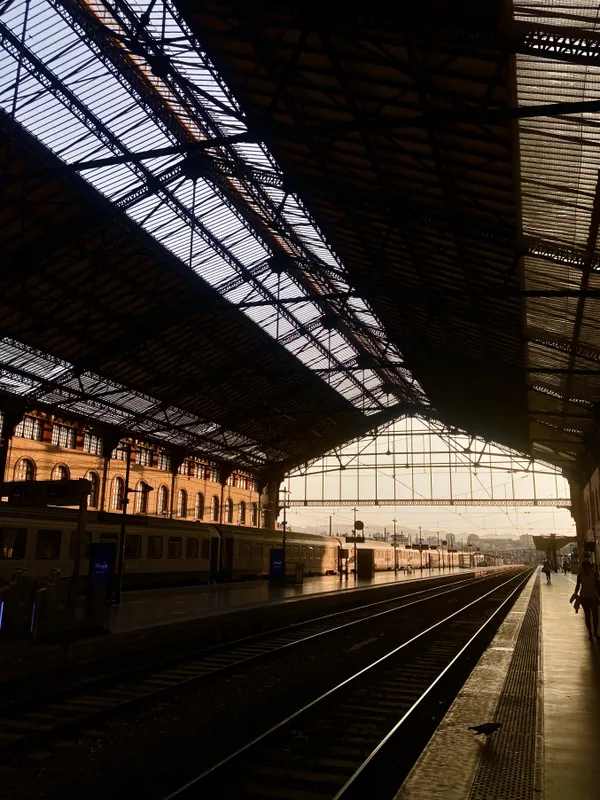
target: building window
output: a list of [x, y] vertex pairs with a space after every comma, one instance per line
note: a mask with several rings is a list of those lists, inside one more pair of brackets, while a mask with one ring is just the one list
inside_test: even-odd
[[143, 481], [139, 481], [136, 487], [135, 498], [135, 513], [148, 513], [148, 501], [150, 488], [148, 484]]
[[193, 477], [200, 479], [206, 479], [206, 469], [205, 465], [197, 462], [195, 462], [193, 466]]
[[35, 481], [35, 463], [30, 458], [22, 458], [16, 464], [14, 472], [14, 481]]
[[210, 481], [215, 483], [219, 483], [219, 470], [215, 467], [210, 467], [209, 474], [209, 479]]
[[219, 521], [219, 500], [217, 496], [213, 496], [211, 502], [211, 521]]
[[24, 438], [36, 441], [42, 441], [43, 437], [43, 430], [44, 424], [42, 419], [35, 417], [26, 416], [15, 428], [14, 436]]
[[226, 505], [226, 523], [233, 523], [234, 509], [233, 499], [229, 498], [228, 497]]
[[152, 450], [148, 448], [138, 447], [136, 449], [136, 463], [141, 466], [148, 467], [152, 467]]
[[182, 537], [168, 537], [168, 547], [167, 558], [172, 559], [180, 559], [182, 552]]
[[204, 516], [204, 496], [202, 492], [198, 492], [196, 496], [196, 500], [195, 513], [196, 518], [201, 520]]
[[103, 441], [101, 437], [86, 432], [84, 435], [83, 450], [85, 453], [102, 456], [103, 452]]
[[112, 451], [111, 458], [114, 460], [127, 461], [127, 447], [123, 445], [120, 445]]
[[246, 523], [246, 503], [242, 500], [239, 505], [239, 524], [241, 525], [245, 525]]
[[88, 506], [96, 508], [98, 507], [99, 493], [99, 477], [96, 472], [90, 471], [85, 476], [90, 482], [90, 492], [88, 496]]
[[159, 470], [166, 471], [171, 471], [171, 460], [169, 455], [165, 453], [159, 453], [158, 458], [157, 465]]
[[124, 492], [124, 480], [120, 477], [115, 477], [112, 484], [111, 503], [111, 509], [121, 510], [123, 508]]
[[51, 480], [56, 481], [68, 481], [70, 478], [70, 473], [68, 467], [64, 465], [56, 465], [52, 470], [51, 476]]
[[159, 488], [157, 498], [157, 515], [166, 515], [168, 512], [169, 496], [169, 492], [166, 486], [163, 485]]
[[179, 465], [178, 470], [178, 474], [185, 476], [189, 476], [191, 471], [190, 468], [190, 462], [186, 459]]
[[252, 519], [251, 523], [253, 527], [258, 527], [259, 519], [259, 513], [258, 504], [256, 503], [252, 503]]
[[58, 424], [54, 424], [52, 431], [52, 439], [51, 441], [52, 445], [58, 446], [64, 448], [75, 449], [76, 437], [76, 430], [72, 427]]
[[184, 489], [180, 489], [178, 493], [177, 500], [177, 517], [187, 517], [187, 493]]

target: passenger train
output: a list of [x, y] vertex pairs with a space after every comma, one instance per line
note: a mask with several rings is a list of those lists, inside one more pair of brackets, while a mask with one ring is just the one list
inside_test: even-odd
[[[281, 547], [282, 531], [140, 516], [127, 522], [123, 586], [125, 590], [268, 577], [271, 549]], [[19, 569], [26, 577], [45, 582], [51, 574], [69, 577], [73, 570], [78, 512], [71, 509], [23, 509], [7, 507], [2, 509], [0, 520], [0, 583], [9, 582]], [[335, 574], [344, 569], [354, 570], [354, 544], [344, 542], [338, 537], [288, 531], [286, 537], [286, 558], [289, 563], [303, 563], [305, 575]], [[121, 524], [120, 515], [89, 511], [86, 518], [86, 541], [82, 548], [81, 575], [88, 574], [90, 542], [118, 542]], [[439, 566], [439, 554], [433, 550], [417, 551], [398, 545], [396, 557], [399, 569]], [[394, 548], [388, 543], [371, 540], [356, 544], [357, 549], [373, 549], [375, 570], [394, 570]], [[460, 553], [444, 553], [445, 564], [451, 558], [454, 566], [469, 566], [468, 555]]]

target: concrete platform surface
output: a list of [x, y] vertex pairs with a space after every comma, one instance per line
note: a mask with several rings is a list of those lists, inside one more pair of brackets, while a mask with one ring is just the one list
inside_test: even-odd
[[568, 601], [575, 588], [576, 576], [552, 574], [552, 584], [546, 585], [542, 580], [543, 728], [544, 751], [543, 756], [544, 800], [586, 800], [600, 797], [600, 642], [589, 643], [582, 608], [577, 616]]
[[371, 580], [359, 580], [352, 576], [342, 578], [338, 575], [306, 578], [303, 585], [280, 587], [271, 585], [265, 580], [215, 585], [173, 588], [124, 593], [122, 603], [111, 624], [111, 630], [116, 633], [179, 622], [192, 619], [229, 613], [243, 609], [293, 602], [331, 593], [354, 592], [414, 580], [431, 579], [454, 575], [472, 575], [472, 570], [455, 568], [446, 570], [416, 570], [409, 575], [401, 571], [396, 574], [392, 571], [377, 573]]
[[[547, 584], [543, 575], [535, 573], [475, 668], [396, 796], [396, 800], [509, 800], [534, 797], [546, 800], [593, 800], [600, 797], [600, 641], [589, 642], [582, 609], [577, 616], [569, 602], [575, 587], [576, 576], [553, 574], [551, 584]], [[527, 696], [532, 713], [521, 714], [522, 739], [517, 735], [503, 735], [515, 704], [524, 700], [510, 694], [516, 687], [507, 678], [512, 667], [520, 632], [535, 645], [539, 659], [519, 668], [522, 679], [527, 668], [538, 671], [533, 696]], [[468, 731], [470, 725], [493, 720], [501, 721], [502, 713], [508, 714], [503, 729], [486, 745]], [[527, 773], [506, 776], [506, 764], [518, 765], [525, 749], [525, 740], [535, 735], [535, 757], [527, 762]], [[531, 602], [539, 600], [539, 622], [535, 611], [531, 616]], [[526, 627], [525, 613], [536, 619], [533, 629]]]

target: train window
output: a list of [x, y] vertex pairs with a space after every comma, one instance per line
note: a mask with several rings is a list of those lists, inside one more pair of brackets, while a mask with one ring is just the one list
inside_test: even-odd
[[301, 556], [302, 558], [306, 558], [307, 556], [307, 548], [306, 546], [302, 546], [301, 549]]
[[158, 559], [162, 558], [163, 544], [163, 536], [152, 535], [148, 537], [147, 556], [148, 559]]
[[36, 559], [56, 559], [60, 558], [61, 541], [62, 537], [62, 531], [58, 530], [39, 530], [37, 537], [36, 551], [35, 555]]
[[240, 555], [245, 558], [251, 557], [252, 549], [252, 544], [249, 542], [244, 542], [240, 544]]
[[6, 528], [0, 528], [0, 559], [23, 559], [25, 556], [25, 552], [27, 536], [27, 529], [21, 529], [4, 527]]
[[[80, 554], [82, 558], [89, 558], [90, 553], [91, 533], [86, 531], [84, 535], [81, 547]], [[73, 531], [71, 535], [69, 551], [69, 557], [74, 559], [76, 555], [76, 550], [77, 532]]]
[[199, 559], [199, 539], [196, 537], [186, 537], [186, 559]]
[[118, 535], [115, 533], [101, 533], [100, 537], [100, 541], [103, 542], [117, 542], [118, 540]]
[[168, 537], [168, 548], [167, 557], [170, 559], [180, 559], [182, 552], [182, 537]]
[[262, 550], [262, 545], [259, 543], [254, 543], [253, 546], [253, 551], [252, 553], [253, 557], [258, 558], [262, 558], [263, 553]]
[[127, 534], [125, 544], [125, 559], [137, 559], [141, 558], [142, 542], [142, 536], [138, 534]]
[[210, 539], [206, 537], [202, 538], [201, 551], [201, 557], [204, 559], [208, 559], [210, 555]]

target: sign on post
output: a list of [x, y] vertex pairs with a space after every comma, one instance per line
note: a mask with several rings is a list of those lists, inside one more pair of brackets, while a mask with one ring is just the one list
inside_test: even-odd
[[9, 505], [32, 507], [42, 507], [50, 505], [73, 506], [80, 506], [82, 500], [88, 497], [91, 490], [91, 482], [86, 479], [63, 481], [21, 481], [5, 482], [0, 485], [0, 498], [6, 498]]

